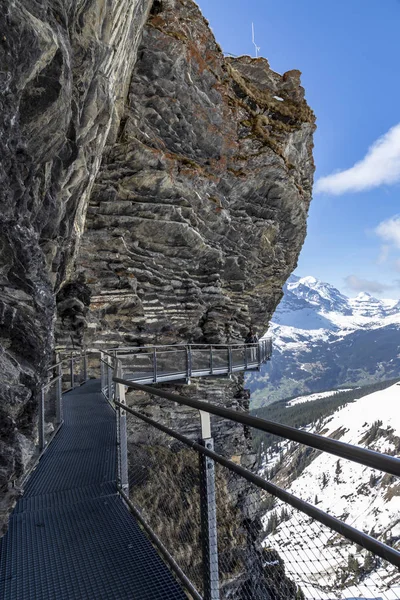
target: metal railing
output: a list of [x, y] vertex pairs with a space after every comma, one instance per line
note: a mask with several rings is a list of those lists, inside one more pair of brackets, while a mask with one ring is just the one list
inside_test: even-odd
[[109, 351], [110, 355], [120, 360], [126, 377], [131, 380], [144, 384], [149, 384], [177, 380], [185, 380], [189, 382], [192, 377], [216, 376], [229, 375], [241, 371], [259, 369], [262, 364], [271, 358], [272, 352], [272, 338], [265, 338], [254, 344], [238, 344], [216, 345], [196, 344], [161, 346], [145, 346], [140, 348], [124, 347], [116, 348]]
[[[223, 598], [258, 599], [270, 597], [301, 598], [305, 589], [307, 598], [347, 597], [363, 594], [379, 581], [381, 597], [385, 597], [385, 590], [391, 581], [399, 581], [400, 556], [398, 540], [391, 545], [351, 525], [342, 518], [323, 511], [249, 469], [215, 451], [210, 415], [274, 434], [309, 447], [397, 477], [400, 473], [400, 459], [268, 421], [208, 403], [137, 383], [124, 376], [120, 357], [110, 355], [102, 359], [107, 366], [102, 377], [102, 388], [116, 408], [119, 440], [118, 487], [122, 496], [150, 534], [153, 541], [192, 597], [208, 600], [219, 600]], [[153, 419], [147, 408], [141, 411], [126, 404], [126, 389], [138, 390], [198, 411], [200, 416], [198, 441], [194, 440]], [[138, 441], [129, 454], [126, 432], [127, 412], [139, 432]], [[294, 524], [304, 546], [292, 555], [287, 549], [294, 532]], [[400, 598], [400, 587], [390, 591], [390, 598]], [[372, 573], [369, 587], [365, 582]]]
[[[39, 400], [38, 423], [38, 442], [39, 452], [42, 453], [58, 431], [63, 422], [62, 398], [62, 394], [72, 389], [87, 380], [87, 352], [75, 354], [68, 352], [68, 356], [61, 359], [58, 355], [55, 363], [47, 369], [47, 382], [41, 387]], [[46, 424], [49, 430], [54, 429], [46, 440]], [[55, 398], [50, 398], [53, 391]]]

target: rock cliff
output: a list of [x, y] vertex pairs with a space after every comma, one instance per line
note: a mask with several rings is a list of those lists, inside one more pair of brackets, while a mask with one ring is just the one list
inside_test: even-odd
[[[282, 285], [293, 270], [305, 236], [313, 173], [312, 144], [314, 117], [306, 103], [297, 70], [279, 76], [271, 70], [266, 59], [225, 59], [200, 11], [192, 0], [55, 1], [3, 2], [0, 19], [0, 87], [2, 105], [0, 187], [2, 209], [1, 246], [1, 445], [0, 486], [4, 497], [9, 481], [21, 474], [32, 451], [37, 391], [52, 350], [56, 300], [59, 308], [58, 345], [65, 345], [72, 332], [77, 342], [82, 339], [82, 323], [86, 320], [85, 344], [96, 347], [108, 345], [242, 340], [250, 323], [264, 329], [282, 294]], [[228, 405], [235, 395], [243, 409], [247, 402], [241, 380], [226, 385], [219, 400]], [[210, 393], [208, 384], [197, 390], [204, 398]], [[242, 452], [248, 452], [247, 444], [237, 439]]]
[[190, 0], [156, 3], [144, 30], [129, 88], [128, 99], [115, 143], [107, 148], [90, 199], [85, 233], [80, 249], [78, 268], [85, 272], [92, 294], [87, 343], [110, 344], [174, 343], [178, 341], [221, 342], [234, 339], [242, 341], [251, 322], [264, 330], [282, 294], [282, 285], [294, 268], [305, 236], [314, 167], [312, 155], [313, 114], [305, 102], [297, 70], [280, 76], [271, 70], [266, 59], [245, 57], [230, 60], [224, 57], [198, 7]]
[[0, 510], [7, 514], [9, 506], [9, 481], [20, 475], [33, 449], [34, 423], [37, 406], [36, 393], [51, 355], [55, 312], [55, 292], [72, 273], [74, 256], [83, 229], [88, 200], [100, 163], [106, 139], [115, 136], [124, 102], [126, 88], [136, 57], [138, 41], [151, 4], [150, 0], [121, 0], [117, 3], [110, 0], [40, 0], [0, 0], [0, 102], [2, 118], [0, 124], [0, 290], [0, 494], [3, 501]]
[[[81, 242], [76, 268], [92, 293], [84, 342], [89, 347], [177, 343], [181, 342], [214, 343], [243, 340], [251, 323], [263, 332], [282, 295], [282, 286], [294, 268], [304, 239], [313, 178], [312, 137], [315, 128], [313, 111], [307, 106], [297, 70], [280, 75], [271, 70], [266, 59], [225, 58], [197, 6], [190, 0], [155, 2], [144, 30], [130, 84], [127, 101], [115, 142], [107, 147], [89, 202], [85, 232]], [[229, 597], [244, 598], [245, 588], [253, 589], [253, 599], [274, 597], [272, 578], [265, 577], [258, 539], [260, 524], [255, 491], [230, 477], [224, 501], [233, 521], [240, 524], [234, 533], [235, 549], [244, 574], [238, 583], [229, 568], [226, 577], [231, 579]], [[193, 381], [191, 386], [176, 386], [180, 393], [247, 411], [248, 395], [243, 388], [243, 377], [232, 380]], [[134, 406], [187, 436], [198, 437], [198, 415], [167, 402], [134, 394]], [[214, 425], [217, 450], [250, 469], [256, 465], [248, 431], [221, 420]], [[129, 422], [130, 455], [154, 467], [154, 452], [165, 457], [165, 445], [172, 445], [138, 421]], [[157, 487], [161, 474], [154, 484], [146, 482], [148, 499], [164, 493]], [[166, 535], [164, 521], [159, 535], [174, 538], [179, 516], [171, 520], [171, 531]], [[160, 517], [152, 513], [152, 503], [146, 510], [156, 527]], [[59, 343], [64, 343], [68, 325], [60, 328]], [[179, 498], [168, 488], [171, 500], [180, 506]], [[296, 597], [288, 581], [287, 598]], [[239, 542], [240, 532], [246, 531], [246, 541]], [[178, 497], [182, 492], [180, 485], [175, 486]], [[196, 553], [191, 542], [189, 554]]]

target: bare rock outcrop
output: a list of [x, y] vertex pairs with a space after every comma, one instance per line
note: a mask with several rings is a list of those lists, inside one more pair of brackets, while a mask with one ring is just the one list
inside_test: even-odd
[[[225, 58], [193, 0], [0, 0], [0, 104], [3, 118], [0, 127], [0, 287], [0, 509], [4, 519], [16, 495], [9, 483], [22, 474], [33, 451], [38, 391], [52, 356], [56, 303], [58, 307], [58, 346], [66, 346], [71, 335], [76, 342], [96, 347], [129, 344], [193, 342], [221, 343], [243, 339], [251, 322], [263, 330], [282, 295], [282, 285], [294, 268], [304, 239], [313, 178], [312, 139], [315, 117], [306, 103], [297, 70], [280, 75], [272, 71], [264, 58]], [[184, 392], [246, 410], [248, 402], [241, 377], [232, 381], [195, 383]], [[254, 461], [246, 431], [217, 422], [220, 449], [236, 461], [251, 466]], [[191, 414], [151, 403], [152, 412], [194, 436]], [[245, 495], [229, 490], [231, 501], [238, 507]], [[240, 504], [241, 518], [256, 521]], [[254, 557], [255, 547], [245, 555], [250, 564]]]
[[[55, 293], [72, 271], [75, 252], [83, 230], [88, 199], [99, 167], [105, 142], [115, 136], [142, 28], [151, 5], [150, 0], [77, 0], [0, 0], [0, 195], [0, 456], [0, 497], [7, 495], [9, 482], [23, 472], [31, 441], [34, 436], [34, 417], [37, 410], [37, 390], [51, 355], [55, 312]], [[2, 511], [8, 513], [9, 501], [3, 500]], [[10, 503], [16, 494], [10, 490]]]
[[[156, 1], [144, 30], [129, 88], [128, 98], [115, 142], [107, 147], [90, 199], [85, 230], [78, 255], [77, 270], [84, 272], [91, 296], [84, 342], [91, 347], [131, 345], [242, 341], [251, 323], [263, 332], [282, 295], [282, 286], [295, 267], [304, 239], [314, 171], [312, 154], [315, 119], [305, 100], [298, 70], [281, 75], [272, 71], [266, 58], [225, 58], [194, 1], [190, 0]], [[285, 596], [277, 593], [271, 580], [265, 577], [258, 535], [261, 529], [256, 491], [233, 477], [226, 485], [226, 501], [247, 539], [235, 542], [245, 575], [239, 579], [228, 572], [230, 598], [244, 598], [246, 588], [252, 590], [252, 598], [296, 597], [296, 585]], [[180, 393], [243, 410], [249, 409], [242, 376], [231, 381], [211, 380], [178, 387]], [[198, 416], [189, 410], [135, 394], [132, 400], [137, 408], [186, 435], [198, 437]], [[237, 462], [252, 469], [255, 463], [248, 431], [220, 419], [214, 430], [218, 450]], [[133, 456], [154, 466], [156, 453], [163, 457], [170, 443], [137, 421], [130, 423], [129, 441]], [[149, 483], [146, 495], [151, 499], [161, 491]]]
[[128, 100], [115, 143], [107, 148], [90, 200], [86, 228], [79, 255], [79, 268], [85, 271], [92, 295], [88, 344], [111, 344], [174, 343], [179, 341], [218, 342], [243, 339], [251, 322], [264, 330], [282, 294], [282, 285], [294, 268], [304, 239], [313, 178], [312, 137], [315, 127], [313, 114], [306, 102], [297, 70], [280, 75], [271, 70], [266, 59], [245, 57], [230, 60], [224, 57], [198, 7], [190, 0], [157, 3], [145, 27], [130, 85]]

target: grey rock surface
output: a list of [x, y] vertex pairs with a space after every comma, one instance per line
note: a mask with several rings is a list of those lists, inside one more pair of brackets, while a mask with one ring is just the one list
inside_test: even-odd
[[[297, 70], [281, 75], [273, 72], [265, 59], [225, 58], [193, 0], [119, 0], [57, 0], [0, 2], [0, 98], [3, 118], [0, 128], [1, 257], [0, 348], [0, 475], [1, 513], [4, 519], [16, 495], [8, 483], [22, 474], [32, 453], [38, 392], [54, 348], [53, 329], [58, 306], [57, 347], [64, 348], [71, 340], [94, 347], [192, 342], [220, 343], [243, 340], [251, 323], [263, 331], [282, 295], [282, 285], [294, 268], [304, 239], [313, 178], [312, 139], [315, 118], [305, 101]], [[185, 392], [246, 411], [249, 402], [240, 377], [228, 382], [212, 380], [188, 386]], [[235, 461], [250, 467], [255, 464], [247, 431], [216, 420], [217, 447]], [[198, 436], [191, 413], [150, 402], [154, 415], [191, 436]], [[229, 491], [231, 501], [241, 509], [241, 518], [254, 523], [257, 517], [243, 501], [244, 491]], [[130, 444], [149, 442], [142, 430], [136, 428], [130, 435]], [[250, 564], [256, 554], [248, 552], [246, 559]], [[234, 581], [232, 594], [240, 593]]]
[[282, 286], [294, 268], [304, 239], [313, 178], [312, 135], [315, 128], [313, 114], [305, 102], [297, 70], [279, 76], [271, 70], [266, 60], [247, 57], [229, 60], [224, 57], [198, 7], [190, 0], [167, 3], [150, 17], [144, 31], [130, 85], [128, 100], [115, 143], [107, 148], [90, 200], [85, 234], [80, 249], [78, 265], [85, 273], [92, 292], [87, 343], [99, 345], [158, 343], [243, 341], [251, 322], [263, 332], [282, 294]]
[[0, 495], [7, 495], [10, 480], [20, 476], [26, 463], [26, 446], [19, 434], [35, 438], [34, 416], [37, 410], [37, 392], [51, 357], [55, 311], [55, 294], [73, 269], [73, 260], [84, 225], [88, 198], [99, 167], [105, 142], [115, 136], [142, 28], [151, 4], [150, 0], [123, 0], [117, 3], [107, 0], [41, 0], [8, 1], [0, 0], [0, 102], [2, 119], [0, 125], [0, 289], [0, 442], [1, 452], [0, 475]]
[[[198, 7], [190, 0], [158, 2], [146, 25], [129, 87], [128, 99], [115, 142], [107, 147], [90, 199], [85, 230], [81, 243], [76, 269], [84, 273], [92, 295], [84, 338], [87, 347], [138, 346], [154, 344], [243, 342], [251, 323], [263, 333], [281, 297], [284, 282], [295, 267], [304, 240], [313, 179], [312, 139], [315, 117], [305, 101], [298, 70], [279, 75], [271, 70], [266, 59], [225, 59]], [[282, 597], [264, 575], [258, 535], [261, 529], [257, 491], [236, 477], [229, 478], [225, 500], [242, 536], [229, 549], [240, 554], [246, 575], [239, 582], [229, 567], [226, 577], [230, 598], [243, 598], [248, 587], [256, 598]], [[140, 474], [142, 462], [151, 465], [147, 494], [158, 507], [169, 488], [158, 483], [170, 475], [158, 464], [175, 444], [137, 420], [129, 420], [129, 443], [132, 457], [140, 457], [135, 467]], [[247, 411], [249, 402], [241, 377], [228, 380], [192, 381], [192, 386], [168, 386], [169, 390]], [[199, 436], [199, 419], [195, 411], [135, 393], [132, 400], [136, 408], [193, 439]], [[213, 431], [217, 450], [248, 468], [256, 467], [249, 430], [225, 420], [214, 420]], [[296, 588], [288, 582], [287, 598], [295, 598]], [[158, 523], [150, 505], [146, 514]], [[173, 495], [183, 492], [178, 484]]]

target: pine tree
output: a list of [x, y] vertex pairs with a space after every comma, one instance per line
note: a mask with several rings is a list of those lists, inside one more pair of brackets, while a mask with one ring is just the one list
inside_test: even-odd
[[353, 575], [358, 576], [360, 572], [360, 566], [357, 559], [353, 556], [355, 555], [350, 554], [348, 557], [348, 569]]
[[335, 483], [339, 484], [340, 482], [339, 475], [341, 474], [342, 470], [340, 463], [340, 462], [339, 458], [336, 463], [335, 473], [335, 477], [334, 479]]
[[278, 523], [276, 512], [274, 511], [269, 518], [267, 522], [266, 529], [266, 534], [273, 534], [276, 530]]
[[363, 568], [366, 573], [368, 573], [372, 571], [376, 565], [376, 560], [374, 556], [373, 556], [371, 552], [368, 552], [365, 557], [364, 561]]

